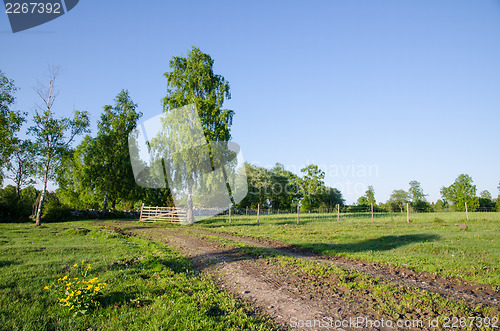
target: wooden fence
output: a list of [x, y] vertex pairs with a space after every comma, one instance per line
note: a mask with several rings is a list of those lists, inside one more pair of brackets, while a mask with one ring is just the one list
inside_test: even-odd
[[146, 206], [145, 207], [143, 203], [141, 210], [139, 222], [154, 222], [162, 220], [170, 221], [172, 223], [184, 221], [186, 220], [186, 210], [181, 208], [171, 207], [158, 207]]

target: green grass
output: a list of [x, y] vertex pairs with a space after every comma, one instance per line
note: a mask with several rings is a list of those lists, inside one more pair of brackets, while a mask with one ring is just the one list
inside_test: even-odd
[[[194, 226], [221, 232], [257, 237], [267, 237], [330, 255], [340, 255], [411, 268], [417, 271], [426, 271], [483, 284], [500, 285], [500, 213], [471, 213], [469, 222], [465, 220], [465, 213], [433, 213], [411, 214], [411, 223], [406, 223], [406, 214], [389, 214], [377, 217], [372, 221], [370, 217], [358, 217], [343, 214], [338, 222], [335, 214], [301, 214], [300, 225], [296, 225], [296, 215], [260, 215], [260, 227], [255, 216], [232, 216], [232, 223], [228, 222], [227, 216], [220, 216], [199, 222]], [[460, 223], [467, 223], [468, 229], [460, 230]]]
[[[208, 276], [194, 272], [190, 261], [162, 244], [119, 234], [111, 229], [96, 225], [90, 221], [84, 222], [52, 223], [36, 227], [30, 224], [0, 224], [0, 330], [7, 330], [171, 330], [198, 330], [202, 329], [227, 330], [239, 330], [243, 329], [266, 330], [272, 329], [271, 324], [263, 318], [254, 315], [250, 310], [228, 294], [219, 290]], [[56, 297], [42, 288], [72, 271], [71, 265], [82, 261], [92, 264], [91, 275], [108, 284], [108, 288], [99, 299], [100, 306], [84, 315], [75, 316], [65, 307], [58, 305]]]

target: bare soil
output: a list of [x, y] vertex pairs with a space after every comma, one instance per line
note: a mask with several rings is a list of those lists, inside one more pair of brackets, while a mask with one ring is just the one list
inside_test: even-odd
[[[166, 228], [159, 228], [133, 222], [118, 222], [117, 231], [156, 240], [160, 239], [192, 260], [197, 271], [211, 274], [222, 289], [240, 298], [254, 307], [257, 312], [268, 315], [276, 324], [277, 329], [287, 329], [296, 327], [306, 330], [342, 329], [349, 330], [355, 328], [347, 324], [341, 327], [335, 327], [333, 321], [346, 321], [360, 317], [373, 321], [387, 319], [387, 314], [378, 307], [379, 303], [369, 291], [354, 291], [348, 288], [336, 286], [338, 282], [334, 275], [323, 276], [304, 272], [294, 264], [287, 264], [268, 256], [257, 256], [237, 246], [223, 243], [228, 240], [250, 247], [256, 247], [272, 253], [321, 264], [334, 264], [344, 269], [353, 270], [373, 276], [401, 288], [415, 288], [435, 293], [453, 302], [458, 301], [471, 306], [486, 306], [500, 308], [500, 294], [490, 285], [475, 284], [457, 279], [424, 272], [416, 272], [409, 269], [339, 256], [326, 256], [313, 252], [300, 249], [272, 239], [230, 235], [192, 227]], [[410, 314], [390, 317], [398, 319], [430, 319], [436, 316], [432, 310], [424, 310], [417, 307]], [[374, 330], [395, 329], [384, 327], [361, 327]], [[431, 329], [426, 325], [413, 329]], [[449, 316], [455, 315], [450, 311]]]

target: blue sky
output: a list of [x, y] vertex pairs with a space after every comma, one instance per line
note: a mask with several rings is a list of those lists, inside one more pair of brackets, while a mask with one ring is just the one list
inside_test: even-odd
[[459, 0], [441, 1], [221, 1], [81, 1], [72, 11], [55, 20], [24, 32], [12, 33], [5, 13], [0, 14], [0, 69], [21, 88], [17, 95], [17, 108], [32, 114], [37, 98], [33, 88], [44, 79], [48, 64], [59, 64], [63, 70], [58, 82], [59, 96], [53, 109], [60, 115], [68, 115], [74, 108], [91, 112], [94, 130], [104, 105], [110, 104], [121, 89], [127, 89], [144, 114], [144, 120], [161, 112], [161, 98], [165, 95], [166, 83], [163, 73], [169, 70], [168, 61], [174, 56], [185, 55], [194, 44], [215, 59], [214, 70], [230, 81], [232, 98], [224, 105], [236, 112], [232, 129], [233, 140], [241, 145], [245, 160], [260, 166], [270, 167], [279, 162], [296, 172], [309, 163], [318, 164], [326, 173], [326, 183], [341, 189], [347, 202], [354, 202], [369, 185], [374, 185], [376, 201], [386, 202], [393, 189], [407, 189], [411, 180], [419, 180], [430, 201], [438, 200], [440, 187], [451, 185], [459, 174], [466, 173], [472, 176], [479, 192], [488, 189], [496, 198], [500, 172], [500, 155], [498, 151], [500, 110], [500, 2], [491, 0], [463, 1]]

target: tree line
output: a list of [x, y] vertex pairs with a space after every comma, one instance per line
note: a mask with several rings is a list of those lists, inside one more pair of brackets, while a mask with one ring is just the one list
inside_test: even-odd
[[[16, 86], [0, 69], [0, 185], [8, 178], [14, 183], [0, 190], [0, 217], [2, 221], [14, 221], [32, 219], [39, 225], [45, 220], [73, 217], [96, 217], [117, 216], [115, 211], [136, 210], [143, 204], [156, 206], [173, 206], [173, 200], [169, 188], [156, 189], [139, 187], [135, 181], [129, 153], [128, 136], [135, 128], [142, 115], [126, 88], [118, 92], [112, 104], [104, 106], [97, 124], [96, 136], [89, 134], [90, 119], [88, 111], [74, 110], [70, 117], [57, 117], [53, 109], [58, 96], [57, 81], [60, 71], [57, 66], [49, 66], [48, 75], [44, 84], [35, 89], [39, 102], [36, 106], [24, 138], [19, 137], [20, 130], [28, 121], [28, 113], [14, 110]], [[311, 164], [303, 168], [298, 175], [289, 171], [280, 163], [269, 169], [246, 163], [245, 168], [248, 181], [248, 194], [235, 208], [261, 208], [309, 211], [319, 209], [332, 209], [338, 206], [353, 212], [373, 205], [376, 210], [403, 211], [408, 203], [416, 211], [444, 210], [451, 208], [458, 211], [463, 210], [466, 202], [470, 211], [482, 207], [500, 210], [500, 199], [494, 199], [487, 190], [476, 196], [476, 188], [470, 176], [462, 173], [451, 186], [441, 188], [442, 199], [432, 204], [428, 202], [419, 182], [411, 180], [408, 190], [394, 190], [386, 203], [377, 203], [372, 185], [352, 206], [346, 206], [340, 190], [324, 185], [325, 172], [316, 165]], [[169, 64], [171, 71], [164, 74], [167, 81], [167, 92], [162, 104], [164, 112], [192, 103], [196, 104], [207, 141], [228, 141], [231, 137], [230, 132], [234, 111], [222, 108], [223, 102], [230, 98], [229, 83], [221, 76], [213, 72], [213, 59], [194, 46], [186, 57], [173, 57]], [[56, 182], [58, 188], [53, 193], [47, 190], [48, 181]], [[72, 146], [77, 137], [83, 137], [78, 145]], [[188, 178], [187, 182], [194, 186], [193, 178]], [[39, 184], [40, 190], [34, 187], [35, 182]]]

